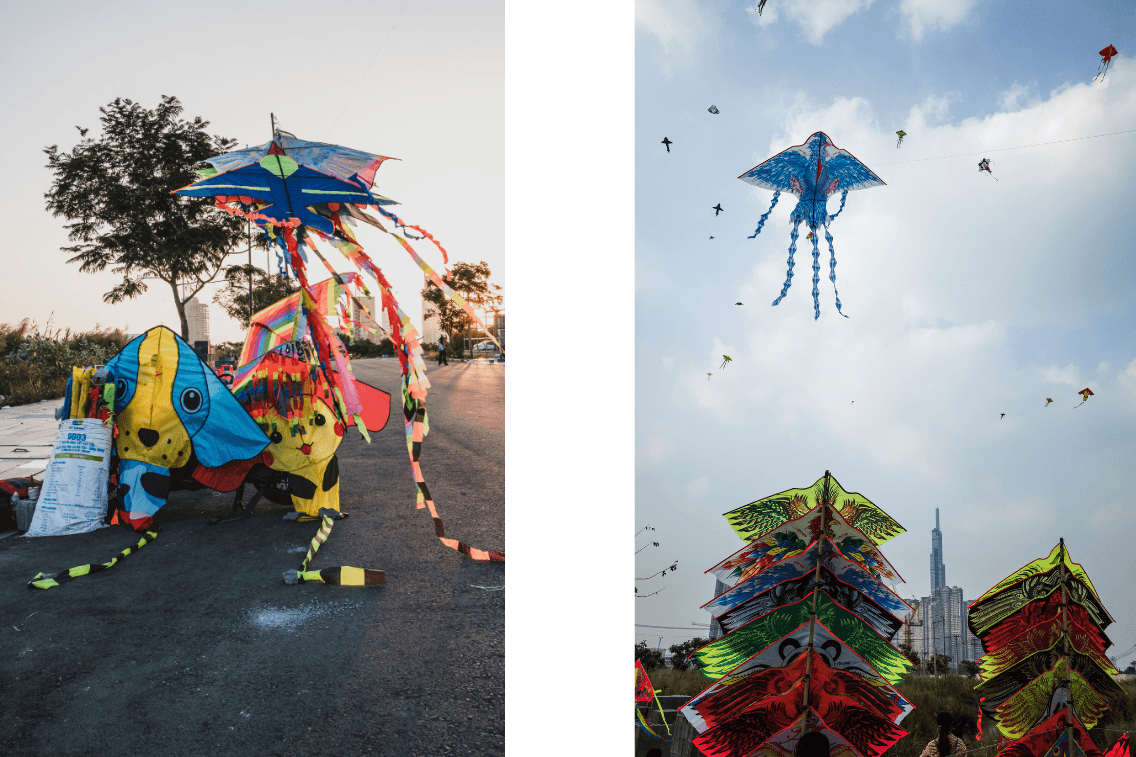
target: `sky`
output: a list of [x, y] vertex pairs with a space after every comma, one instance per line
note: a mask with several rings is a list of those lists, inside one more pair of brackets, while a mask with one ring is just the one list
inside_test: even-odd
[[[401, 159], [384, 163], [376, 177], [375, 191], [401, 203], [395, 212], [435, 235], [454, 261], [489, 263], [494, 283], [506, 285], [505, 250], [499, 231], [505, 186], [505, 2], [377, 0], [373, 2], [323, 2], [314, 18], [310, 2], [201, 2], [190, 12], [178, 3], [119, 2], [112, 9], [81, 2], [32, 3], [0, 1], [0, 66], [8, 73], [0, 82], [0, 100], [19, 106], [4, 123], [0, 154], [6, 169], [0, 177], [0, 217], [5, 233], [5, 295], [0, 302], [0, 324], [30, 318], [40, 326], [84, 331], [99, 325], [139, 333], [161, 322], [181, 331], [172, 293], [164, 282], [154, 281], [145, 295], [113, 306], [101, 299], [120, 278], [112, 273], [85, 274], [68, 261], [66, 219], [50, 215], [43, 196], [53, 182], [43, 150], [52, 144], [67, 152], [79, 142], [78, 125], [100, 134], [99, 108], [121, 97], [153, 110], [163, 94], [176, 96], [184, 106], [183, 118], [207, 120], [209, 132], [255, 146], [271, 139], [271, 113], [283, 129], [303, 139], [330, 142]], [[364, 248], [389, 279], [403, 308], [420, 327], [422, 272], [394, 240], [367, 227], [359, 236]], [[243, 341], [243, 329], [211, 301], [218, 286], [209, 286], [197, 297], [210, 305], [211, 341]], [[426, 241], [412, 245], [433, 268], [442, 270], [441, 253]], [[346, 262], [327, 245], [323, 252], [341, 272]], [[313, 258], [312, 281], [328, 278], [325, 269]], [[296, 35], [298, 18], [309, 18], [309, 33]], [[266, 266], [266, 252], [254, 250], [253, 264]], [[237, 254], [228, 264], [247, 262], [246, 254]]]
[[[1136, 7], [1129, 3], [1014, 0], [769, 0], [759, 17], [755, 3], [646, 0], [637, 4], [635, 39], [635, 532], [635, 572], [636, 598], [636, 640], [665, 646], [706, 634], [714, 580], [703, 572], [742, 545], [721, 514], [785, 489], [809, 486], [829, 469], [845, 489], [865, 495], [908, 529], [881, 550], [907, 581], [896, 588], [906, 598], [928, 594], [931, 528], [940, 509], [947, 580], [972, 600], [1026, 562], [1047, 555], [1062, 536], [1113, 616], [1111, 655], [1136, 647], [1136, 597], [1131, 591], [1130, 519], [1136, 412], [1136, 303], [1132, 174], [1136, 165]], [[843, 319], [835, 308], [825, 240], [821, 239], [820, 319], [813, 320], [810, 243], [801, 227], [793, 284], [778, 307], [771, 307], [785, 279], [793, 196], [784, 192], [758, 237], [750, 239], [774, 194], [735, 178], [819, 130], [875, 172], [887, 185], [849, 193], [843, 213], [831, 225]], [[1103, 81], [1094, 82], [1102, 49], [1111, 43], [1120, 51]], [[992, 176], [977, 171], [983, 156], [993, 160]], [[828, 200], [830, 214], [839, 209], [839, 192]], [[1085, 386], [1096, 394], [1078, 408]], [[677, 570], [644, 580], [677, 561]], [[897, 149], [897, 129], [908, 135]]]

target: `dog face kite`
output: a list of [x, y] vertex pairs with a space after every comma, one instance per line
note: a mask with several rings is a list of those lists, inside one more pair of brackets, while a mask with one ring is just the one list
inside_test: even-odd
[[221, 381], [181, 338], [165, 326], [158, 326], [133, 340], [105, 366], [115, 382], [115, 423], [118, 433], [115, 443], [120, 463], [120, 483], [129, 487], [124, 498], [126, 520], [138, 530], [150, 527], [154, 513], [167, 501], [171, 480], [170, 470], [199, 464], [205, 468], [216, 468], [234, 461], [257, 457], [270, 441]]

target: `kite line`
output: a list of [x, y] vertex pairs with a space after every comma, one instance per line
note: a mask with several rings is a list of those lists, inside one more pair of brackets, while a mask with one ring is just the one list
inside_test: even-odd
[[1131, 133], [1136, 132], [1136, 129], [1104, 134], [1087, 136], [1021, 146], [983, 150], [983, 151], [930, 158], [908, 160], [879, 164], [877, 165], [891, 165], [915, 162], [920, 162], [970, 156], [989, 153], [1027, 148], [1037, 146], [1042, 146], [1055, 144]]

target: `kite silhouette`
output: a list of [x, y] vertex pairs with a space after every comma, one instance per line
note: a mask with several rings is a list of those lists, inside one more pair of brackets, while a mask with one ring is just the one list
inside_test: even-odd
[[[774, 307], [785, 297], [791, 285], [799, 226], [803, 221], [814, 234], [812, 239], [814, 320], [819, 318], [819, 229], [824, 228], [831, 256], [829, 278], [835, 287], [835, 254], [828, 226], [842, 211], [849, 191], [885, 185], [883, 181], [847, 151], [836, 147], [825, 132], [815, 132], [802, 144], [788, 148], [737, 178], [745, 182], [774, 191], [773, 201], [769, 210], [761, 217], [753, 238], [757, 236], [783, 190], [793, 194], [799, 198], [790, 218], [793, 223], [789, 253], [787, 278], [777, 299], [773, 303]], [[836, 214], [828, 215], [827, 197], [838, 191], [842, 191], [841, 205]], [[836, 292], [836, 308], [841, 312], [841, 303]]]
[[904, 138], [907, 134], [904, 130], [897, 130], [896, 133], [898, 137], [897, 142], [897, 149], [899, 148]]
[[1103, 80], [1111, 60], [1118, 52], [1115, 47], [1110, 45], [1098, 52], [1103, 57], [1097, 74], [1094, 78], [1094, 83], [1098, 78]]
[[[980, 172], [983, 171], [987, 172], [989, 175], [993, 176], [991, 168], [995, 164], [987, 158], [984, 158], [978, 165]], [[994, 177], [997, 182], [997, 177]]]
[[743, 303], [741, 302], [736, 302], [735, 304], [739, 306], [743, 305]]
[[1052, 398], [1046, 398], [1046, 403], [1045, 407], [1049, 406], [1047, 405], [1053, 402]]
[[711, 105], [708, 110], [709, 113], [714, 114], [718, 114], [721, 112], [713, 105]]
[[731, 357], [727, 355], [723, 355], [723, 361], [719, 369], [724, 369], [728, 363], [732, 361]]
[[707, 372], [708, 380], [709, 381], [713, 374], [711, 372]]
[[1078, 392], [1082, 397], [1082, 402], [1078, 404], [1075, 408], [1085, 403], [1089, 397], [1094, 395], [1090, 388], [1086, 388]]
[[1000, 418], [1004, 418], [1005, 414], [1006, 413], [1001, 413], [1000, 416]]
[[667, 138], [665, 136], [663, 141], [662, 139], [662, 143], [667, 146], [666, 147], [668, 154], [669, 152], [669, 147], [672, 142]]
[[723, 211], [723, 209], [720, 205], [720, 203], [717, 204], [717, 205], [712, 208], [716, 211], [715, 215], [717, 216], [719, 213]]

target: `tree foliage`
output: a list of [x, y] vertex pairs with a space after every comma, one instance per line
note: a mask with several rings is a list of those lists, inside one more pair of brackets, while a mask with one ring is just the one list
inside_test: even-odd
[[[475, 309], [497, 307], [503, 302], [503, 297], [497, 293], [502, 287], [490, 282], [491, 271], [488, 265], [483, 261], [476, 265], [457, 261], [452, 267], [450, 276], [446, 280], [449, 286], [467, 300]], [[473, 325], [471, 320], [462, 308], [448, 299], [440, 288], [428, 280], [421, 294], [426, 305], [425, 316], [429, 318], [437, 316], [442, 331], [450, 336], [455, 341]]]
[[77, 127], [82, 140], [68, 153], [53, 145], [45, 149], [54, 179], [46, 195], [46, 207], [54, 216], [68, 219], [69, 240], [77, 244], [62, 248], [85, 274], [109, 269], [123, 279], [102, 297], [106, 303], [118, 303], [141, 295], [148, 290], [147, 280], [161, 280], [171, 288], [181, 324], [183, 338], [189, 339], [185, 303], [218, 274], [225, 258], [244, 237], [244, 222], [219, 211], [209, 198], [189, 198], [171, 193], [197, 180], [192, 166], [236, 146], [237, 141], [207, 134], [207, 122], [196, 116], [191, 122], [180, 118], [183, 108], [176, 97], [164, 96], [156, 109], [148, 110], [130, 100], [119, 98], [101, 109], [102, 135], [98, 139], [86, 136], [89, 129]]
[[246, 329], [249, 324], [249, 276], [252, 275], [253, 314], [284, 298], [297, 289], [284, 274], [266, 273], [258, 267], [245, 264], [231, 266], [226, 269], [224, 278], [225, 286], [215, 294], [213, 299], [230, 317], [239, 322]]
[[671, 663], [671, 667], [676, 670], [683, 671], [691, 668], [700, 669], [701, 665], [697, 659], [690, 657], [691, 653], [708, 643], [708, 639], [704, 638], [695, 638], [679, 644], [674, 644], [668, 649], [672, 654]]
[[649, 648], [646, 642], [637, 642], [635, 646], [635, 660], [642, 662], [644, 668], [648, 671], [665, 667], [664, 656], [660, 650]]

